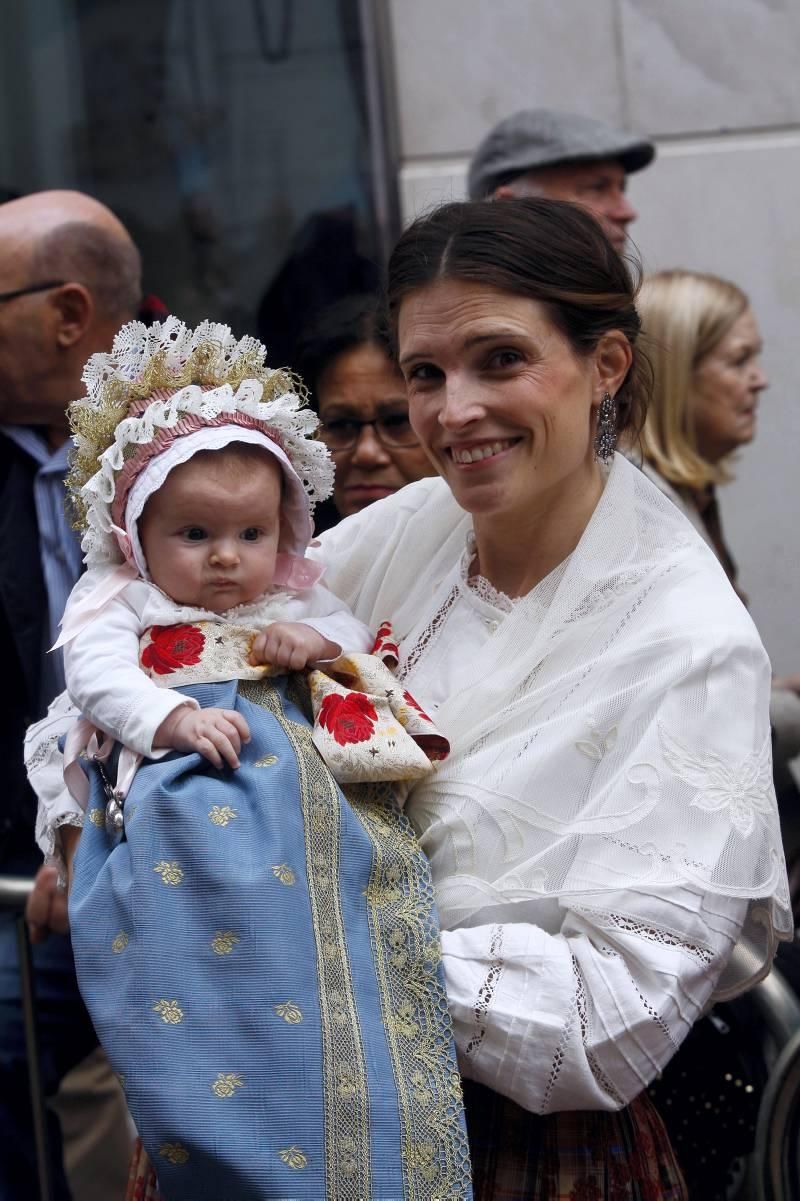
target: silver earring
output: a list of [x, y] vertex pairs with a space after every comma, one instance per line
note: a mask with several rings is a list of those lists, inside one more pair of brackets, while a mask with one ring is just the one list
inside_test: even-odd
[[597, 425], [594, 446], [595, 459], [605, 465], [609, 464], [614, 454], [617, 443], [617, 432], [616, 428], [617, 408], [615, 400], [607, 390], [603, 395], [598, 412]]

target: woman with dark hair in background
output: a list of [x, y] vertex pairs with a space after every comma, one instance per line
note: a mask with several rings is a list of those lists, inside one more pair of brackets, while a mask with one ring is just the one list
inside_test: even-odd
[[406, 807], [430, 859], [442, 924], [442, 950], [466, 1099], [476, 1199], [557, 1201], [572, 1197], [684, 1200], [687, 1194], [663, 1127], [645, 1091], [712, 999], [733, 996], [768, 971], [777, 939], [791, 937], [792, 926], [770, 768], [769, 663], [754, 628], [711, 551], [671, 502], [613, 448], [618, 435], [643, 423], [648, 396], [633, 282], [596, 222], [569, 204], [525, 200], [445, 206], [404, 232], [390, 262], [388, 293], [412, 426], [442, 478], [419, 481], [324, 534], [319, 551], [330, 585], [368, 625], [391, 618], [399, 648], [400, 678], [427, 705], [451, 741], [451, 757], [430, 780], [412, 788]]
[[297, 366], [323, 423], [320, 434], [332, 453], [336, 469], [333, 500], [318, 508], [316, 515], [317, 530], [323, 529], [379, 500], [391, 495], [408, 483], [435, 473], [409, 422], [405, 381], [392, 357], [377, 309], [377, 299], [369, 295], [352, 295], [328, 308], [300, 344]]

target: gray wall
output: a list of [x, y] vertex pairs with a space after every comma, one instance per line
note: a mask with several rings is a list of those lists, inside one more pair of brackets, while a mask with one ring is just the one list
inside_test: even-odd
[[674, 265], [709, 270], [732, 278], [749, 293], [766, 341], [764, 365], [772, 384], [762, 401], [757, 441], [740, 454], [736, 481], [722, 492], [726, 532], [755, 618], [777, 671], [800, 671], [800, 371], [797, 349], [800, 344], [800, 0], [491, 0], [389, 0], [399, 125], [401, 199], [405, 219], [439, 201], [463, 196], [466, 163], [473, 146], [498, 119], [523, 106], [548, 105], [582, 112], [641, 129], [657, 139], [660, 154], [654, 166], [630, 179], [630, 196], [641, 214], [632, 234], [647, 271]]

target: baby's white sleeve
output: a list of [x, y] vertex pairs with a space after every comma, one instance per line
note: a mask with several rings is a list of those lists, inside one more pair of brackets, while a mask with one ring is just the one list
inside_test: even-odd
[[[175, 708], [184, 704], [199, 708], [196, 701], [175, 691], [157, 686], [139, 667], [139, 643], [143, 628], [138, 614], [123, 593], [109, 602], [78, 635], [64, 646], [65, 675], [70, 698], [83, 715], [98, 727], [137, 753], [150, 758], [159, 755], [153, 749], [153, 739], [160, 725]], [[68, 601], [67, 614], [71, 604], [80, 598], [81, 580]]]
[[59, 744], [81, 715], [70, 701], [67, 692], [62, 692], [50, 705], [44, 718], [27, 728], [24, 746], [24, 757], [29, 781], [38, 801], [35, 834], [36, 840], [47, 862], [61, 859], [58, 832], [63, 825], [80, 827], [83, 823], [84, 811], [67, 789], [63, 776], [64, 760]]
[[374, 642], [374, 636], [367, 626], [355, 618], [347, 606], [334, 593], [318, 584], [291, 603], [297, 614], [287, 615], [287, 620], [295, 620], [310, 626], [331, 641], [341, 646], [343, 653], [366, 653], [370, 651]]

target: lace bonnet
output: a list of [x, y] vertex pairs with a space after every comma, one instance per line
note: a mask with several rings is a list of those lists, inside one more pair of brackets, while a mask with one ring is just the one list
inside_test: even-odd
[[[287, 370], [267, 368], [263, 344], [248, 336], [237, 341], [227, 326], [205, 321], [193, 331], [173, 316], [148, 328], [136, 321], [125, 325], [116, 336], [111, 352], [92, 355], [82, 375], [88, 394], [69, 407], [74, 446], [67, 482], [76, 528], [83, 531], [82, 546], [87, 566], [134, 561], [141, 572], [143, 564], [135, 526], [147, 496], [164, 480], [167, 471], [201, 449], [240, 440], [261, 445], [279, 460], [284, 477], [282, 552], [301, 559], [312, 536], [311, 514], [315, 503], [331, 493], [334, 469], [326, 446], [312, 437], [319, 419], [305, 403], [304, 385]], [[153, 476], [153, 486], [142, 490], [143, 472]], [[132, 493], [139, 498], [132, 511], [129, 501]]]

